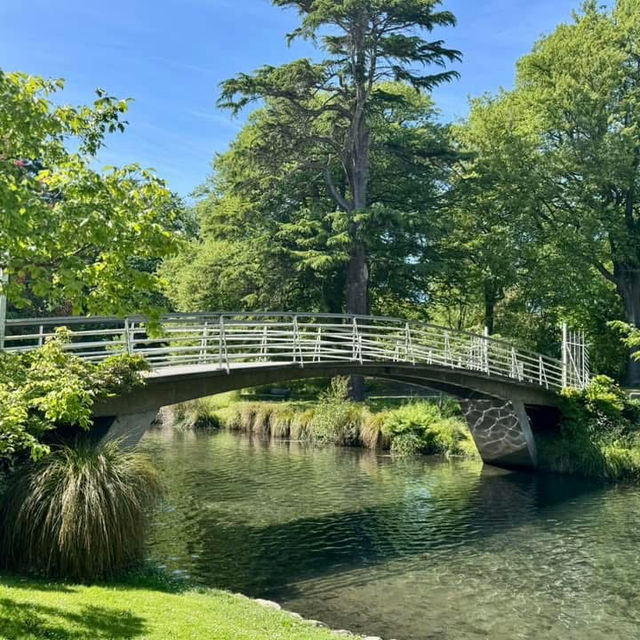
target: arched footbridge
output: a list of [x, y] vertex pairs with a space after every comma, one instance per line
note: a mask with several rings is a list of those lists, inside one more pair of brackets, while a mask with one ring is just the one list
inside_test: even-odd
[[150, 364], [145, 386], [95, 406], [96, 418], [113, 418], [112, 433], [131, 434], [161, 407], [232, 390], [308, 378], [356, 374], [413, 384], [450, 393], [458, 397], [473, 437], [485, 462], [506, 467], [536, 466], [535, 430], [541, 422], [551, 419], [564, 387], [581, 388], [589, 382], [588, 354], [582, 336], [564, 331], [561, 360], [517, 348], [502, 340], [427, 324], [382, 317], [295, 313], [208, 313], [167, 315], [158, 322], [148, 323], [145, 318], [76, 317], [8, 320], [0, 337], [0, 348], [9, 351], [33, 350], [62, 326], [69, 328], [72, 341], [66, 347], [81, 358], [97, 361], [118, 353], [139, 354]]

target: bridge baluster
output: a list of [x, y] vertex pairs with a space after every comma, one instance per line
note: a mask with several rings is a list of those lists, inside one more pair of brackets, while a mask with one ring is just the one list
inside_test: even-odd
[[304, 358], [302, 348], [300, 331], [299, 330], [298, 317], [294, 315], [293, 322], [293, 363], [297, 362], [297, 353], [299, 356], [299, 363], [301, 368], [304, 367]]
[[320, 325], [317, 330], [316, 338], [314, 347], [314, 351], [313, 362], [320, 362], [321, 358], [322, 342], [322, 326]]
[[219, 322], [219, 368], [223, 368], [223, 364], [225, 366], [227, 373], [230, 373], [229, 359], [227, 346], [225, 324], [224, 316], [221, 314]]

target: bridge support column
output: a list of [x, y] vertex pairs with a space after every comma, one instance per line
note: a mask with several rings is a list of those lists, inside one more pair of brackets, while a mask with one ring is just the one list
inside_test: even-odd
[[149, 412], [133, 414], [126, 414], [108, 418], [101, 418], [94, 428], [98, 441], [106, 442], [107, 441], [118, 440], [123, 448], [128, 449], [134, 448], [139, 442], [146, 431], [152, 424], [155, 420], [158, 412], [154, 410]]
[[537, 462], [536, 448], [528, 416], [522, 401], [518, 399], [506, 400], [485, 396], [460, 399], [462, 410], [482, 459], [485, 463], [506, 468], [531, 468], [536, 466]]

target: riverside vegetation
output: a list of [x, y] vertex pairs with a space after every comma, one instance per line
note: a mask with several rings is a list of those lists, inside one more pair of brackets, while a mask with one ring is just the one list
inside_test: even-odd
[[390, 401], [359, 403], [350, 401], [348, 395], [348, 382], [346, 378], [334, 378], [326, 391], [320, 392], [316, 401], [271, 402], [234, 400], [233, 395], [220, 398], [207, 398], [178, 405], [171, 410], [171, 420], [186, 428], [222, 428], [274, 437], [345, 446], [362, 446], [373, 449], [389, 450], [396, 455], [430, 454], [477, 457], [477, 449], [461, 416], [456, 402], [449, 399], [437, 403], [419, 400], [393, 407]]
[[[357, 446], [390, 451], [393, 455], [404, 456], [418, 454], [475, 457], [479, 455], [455, 400], [448, 398], [438, 402], [415, 400], [394, 406], [392, 401], [350, 402], [347, 396], [346, 379], [335, 379], [316, 402], [305, 400], [285, 402], [246, 400], [234, 394], [197, 400], [172, 407], [170, 421], [188, 429], [226, 429], [322, 444]], [[585, 390], [564, 390], [561, 406], [561, 421], [558, 429], [535, 433], [540, 466], [543, 470], [618, 481], [640, 481], [640, 401], [633, 399], [611, 379], [605, 376], [596, 376]]]
[[100, 444], [93, 441], [91, 431], [93, 402], [143, 383], [141, 373], [146, 365], [141, 359], [127, 356], [114, 356], [98, 364], [82, 361], [64, 349], [69, 334], [62, 330], [40, 348], [29, 353], [0, 353], [0, 468], [3, 478], [0, 488], [0, 566], [27, 573], [84, 580], [107, 577], [141, 562], [147, 511], [160, 490], [157, 474], [146, 456], [121, 451], [115, 442]]

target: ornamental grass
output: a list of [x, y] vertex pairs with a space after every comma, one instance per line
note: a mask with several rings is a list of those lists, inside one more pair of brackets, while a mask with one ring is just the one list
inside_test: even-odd
[[50, 577], [59, 577], [84, 581], [108, 578], [134, 566], [142, 560], [148, 511], [162, 491], [159, 476], [149, 458], [139, 453], [122, 451], [116, 441], [98, 445], [85, 443], [72, 448], [67, 446], [56, 449], [42, 460], [19, 467], [10, 478], [1, 509], [3, 528], [1, 535], [2, 561], [8, 569]]

